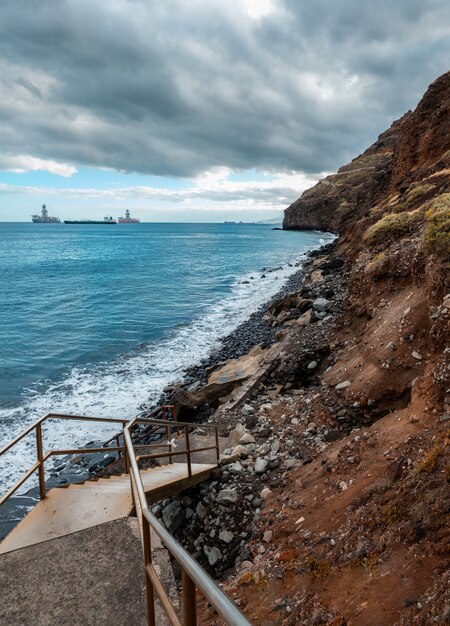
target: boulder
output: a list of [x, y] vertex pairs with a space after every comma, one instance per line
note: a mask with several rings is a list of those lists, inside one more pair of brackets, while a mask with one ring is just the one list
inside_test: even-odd
[[309, 308], [311, 308], [312, 302], [310, 299], [303, 298], [300, 291], [287, 295], [271, 303], [267, 310], [266, 319], [271, 320], [278, 319], [281, 313], [287, 312], [289, 314], [282, 321], [293, 315], [292, 311], [297, 309], [297, 315], [304, 312]]
[[332, 302], [324, 298], [319, 298], [314, 301], [312, 307], [313, 305], [314, 310], [318, 312], [325, 312], [329, 310], [332, 306]]
[[255, 443], [255, 439], [250, 433], [246, 433], [240, 438], [239, 443], [239, 444], [244, 445]]
[[181, 421], [191, 421], [199, 409], [204, 406], [218, 406], [220, 399], [226, 397], [239, 385], [252, 376], [256, 374], [262, 362], [270, 353], [271, 349], [263, 350], [258, 344], [248, 354], [236, 359], [229, 360], [223, 365], [212, 372], [208, 380], [208, 384], [199, 389], [191, 390], [177, 390], [170, 399], [170, 404], [174, 405], [177, 417]]
[[185, 512], [184, 510], [177, 501], [174, 501], [169, 504], [163, 509], [162, 514], [164, 523], [167, 529], [172, 533], [182, 526], [185, 519]]
[[237, 489], [223, 489], [217, 494], [216, 501], [217, 503], [226, 505], [233, 504], [237, 501], [238, 497]]

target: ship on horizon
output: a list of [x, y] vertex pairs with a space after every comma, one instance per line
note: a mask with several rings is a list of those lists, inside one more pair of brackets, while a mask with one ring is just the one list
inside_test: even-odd
[[138, 218], [131, 218], [130, 211], [127, 209], [125, 212], [125, 217], [119, 217], [117, 221], [122, 224], [125, 223], [140, 223], [140, 219]]
[[35, 223], [60, 223], [61, 221], [58, 217], [54, 217], [49, 215], [46, 206], [46, 204], [43, 204], [41, 210], [41, 215], [37, 214], [32, 215], [32, 222]]
[[111, 216], [106, 216], [101, 220], [64, 220], [64, 224], [78, 224], [82, 225], [85, 224], [89, 225], [98, 224], [115, 224], [118, 222]]

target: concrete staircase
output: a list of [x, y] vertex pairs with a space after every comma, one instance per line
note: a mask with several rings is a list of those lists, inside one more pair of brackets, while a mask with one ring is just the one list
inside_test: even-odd
[[[165, 626], [169, 624], [191, 626], [197, 623], [197, 592], [201, 592], [229, 626], [251, 626], [242, 613], [154, 515], [150, 507], [152, 503], [180, 492], [209, 478], [218, 465], [221, 443], [216, 425], [194, 426], [188, 423], [168, 421], [165, 411], [171, 407], [162, 406], [163, 421], [147, 417], [129, 421], [118, 418], [100, 418], [49, 413], [35, 422], [0, 450], [1, 457], [29, 434], [35, 434], [37, 460], [0, 499], [1, 506], [34, 474], [38, 474], [40, 501], [0, 544], [0, 625], [5, 626], [81, 626], [103, 624], [110, 626]], [[123, 458], [128, 473], [46, 490], [45, 463], [51, 456], [103, 453], [107, 450]], [[99, 447], [43, 451], [42, 424], [51, 419], [122, 424], [122, 431]], [[172, 570], [171, 557], [180, 565], [182, 585], [182, 608]], [[139, 462], [160, 464], [147, 469], [140, 469]], [[204, 462], [211, 453], [216, 462]], [[135, 450], [144, 451], [137, 457]], [[150, 440], [158, 443], [141, 443]]]
[[[129, 475], [123, 474], [52, 489], [8, 535], [0, 544], [0, 580], [1, 596], [0, 623], [4, 626], [50, 626], [104, 624], [111, 626], [130, 624], [139, 626], [147, 624], [147, 608], [145, 596], [145, 578], [142, 566], [142, 546], [137, 519], [129, 517], [133, 510]], [[208, 479], [216, 465], [193, 463], [189, 477], [186, 463], [174, 463], [140, 471], [149, 504]], [[175, 607], [178, 603], [177, 590], [169, 557], [158, 536], [152, 532], [152, 555], [153, 563]], [[158, 601], [155, 607], [157, 624], [163, 626], [169, 623]]]
[[[38, 503], [30, 512], [5, 538], [0, 544], [1, 554], [61, 537], [112, 521], [127, 518], [133, 509], [129, 475], [124, 474], [51, 489], [47, 494], [46, 498]], [[203, 463], [192, 463], [190, 478], [186, 463], [174, 463], [140, 471], [149, 504], [188, 488], [209, 478], [216, 465]]]

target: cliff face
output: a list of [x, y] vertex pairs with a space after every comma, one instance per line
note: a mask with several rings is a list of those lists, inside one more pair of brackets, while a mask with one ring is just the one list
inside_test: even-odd
[[432, 83], [414, 112], [409, 112], [384, 132], [370, 148], [347, 165], [339, 169], [337, 174], [328, 177], [306, 192], [286, 209], [283, 227], [287, 229], [317, 229], [330, 230], [342, 235], [349, 227], [353, 229], [357, 221], [371, 216], [371, 209], [384, 200], [390, 200], [394, 194], [407, 194], [419, 183], [433, 175], [435, 186], [435, 192], [442, 193], [450, 188], [450, 71]]
[[393, 164], [393, 155], [396, 144], [399, 129], [404, 118], [394, 122], [390, 128], [379, 136], [376, 142], [361, 155], [354, 159], [351, 163], [340, 168], [336, 174], [329, 176], [304, 192], [301, 197], [286, 209], [283, 225], [283, 229], [311, 230], [310, 229], [326, 230], [342, 234], [355, 219], [355, 212], [375, 204], [381, 196], [387, 192], [391, 179]]
[[450, 160], [448, 152], [450, 148], [450, 71], [440, 77], [432, 83], [414, 112], [403, 120], [393, 153], [393, 170], [391, 180], [391, 191], [405, 190], [414, 182], [420, 181], [431, 174], [442, 172], [448, 167]]

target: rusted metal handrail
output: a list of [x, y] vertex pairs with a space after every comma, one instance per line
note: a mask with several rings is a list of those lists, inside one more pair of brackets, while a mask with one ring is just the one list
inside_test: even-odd
[[120, 446], [112, 448], [98, 447], [83, 448], [62, 450], [51, 450], [44, 454], [43, 450], [42, 431], [42, 424], [49, 419], [55, 419], [85, 421], [91, 421], [101, 423], [121, 423], [123, 428], [129, 420], [117, 418], [103, 418], [88, 416], [80, 416], [51, 413], [49, 413], [36, 421], [28, 427], [0, 450], [0, 457], [10, 450], [25, 437], [35, 430], [37, 460], [35, 464], [15, 483], [10, 488], [0, 499], [0, 506], [19, 489], [20, 486], [25, 482], [37, 471], [39, 484], [39, 494], [41, 500], [46, 497], [45, 476], [45, 462], [49, 457], [68, 454], [86, 454], [106, 451], [113, 452], [124, 453], [124, 446]]
[[[147, 419], [161, 412], [163, 413], [163, 420], [168, 422], [167, 417], [168, 410], [170, 410], [174, 417], [174, 421], [176, 421], [176, 417], [175, 408], [173, 405], [163, 405], [158, 407], [150, 413], [146, 415], [144, 419]], [[118, 438], [123, 435], [121, 431], [112, 436], [112, 437], [103, 443], [105, 447], [110, 443], [116, 439], [117, 445], [120, 445]], [[133, 441], [137, 442], [141, 440], [148, 436], [148, 433], [145, 433]]]
[[[45, 498], [45, 483], [44, 464], [47, 459], [58, 454], [84, 454], [102, 451], [123, 452], [130, 477], [132, 495], [139, 523], [143, 545], [144, 567], [146, 578], [148, 626], [157, 626], [155, 620], [155, 594], [157, 595], [169, 621], [174, 626], [195, 626], [197, 622], [196, 589], [200, 591], [229, 626], [250, 626], [249, 622], [237, 607], [215, 583], [212, 579], [181, 545], [177, 542], [157, 519], [148, 506], [138, 462], [147, 458], [169, 458], [169, 462], [177, 455], [186, 455], [188, 470], [188, 477], [192, 476], [191, 456], [197, 452], [215, 450], [217, 463], [219, 459], [219, 442], [217, 426], [210, 424], [202, 424], [202, 428], [211, 430], [215, 440], [214, 445], [191, 448], [189, 429], [197, 427], [193, 424], [148, 418], [136, 418], [130, 422], [123, 419], [65, 415], [51, 413], [38, 420], [0, 450], [0, 457], [35, 429], [37, 460], [0, 500], [0, 505], [8, 499], [34, 472], [38, 471], [40, 498]], [[123, 446], [120, 445], [119, 438], [122, 433], [116, 435], [106, 443], [116, 440], [118, 445], [114, 447], [100, 447], [43, 451], [42, 438], [42, 424], [50, 418], [91, 421], [109, 423], [121, 423], [123, 428]], [[151, 530], [157, 534], [170, 553], [180, 564], [182, 571], [183, 593], [183, 622], [179, 617], [152, 564], [151, 541]], [[167, 437], [167, 443], [141, 444], [134, 445], [131, 435], [131, 429], [138, 423], [147, 424], [158, 430], [163, 426]], [[183, 450], [172, 451], [172, 444], [170, 438], [172, 427], [178, 434], [183, 433], [186, 444]], [[169, 449], [167, 451], [135, 457], [135, 449], [161, 447]]]
[[[129, 423], [124, 429], [124, 441], [130, 464], [129, 470], [133, 496], [142, 536], [144, 564], [146, 579], [148, 622], [149, 626], [156, 626], [155, 615], [155, 594], [157, 595], [170, 623], [175, 626], [195, 626], [197, 622], [196, 589], [200, 591], [229, 626], [250, 626], [248, 620], [205, 571], [192, 557], [172, 536], [157, 519], [148, 506], [137, 458], [134, 451], [131, 430], [136, 422], [141, 421], [141, 418]], [[182, 571], [183, 593], [183, 623], [178, 617], [167, 593], [164, 589], [152, 564], [151, 541], [151, 529], [159, 536], [162, 542], [181, 567]], [[172, 457], [176, 454], [186, 454], [190, 465], [190, 455], [198, 450], [190, 448], [189, 437], [189, 428], [192, 424], [177, 423], [179, 427], [184, 429], [186, 440], [186, 450], [170, 453]], [[206, 425], [214, 430], [216, 445], [208, 447], [208, 449], [218, 449], [218, 436], [217, 427], [212, 425]]]

